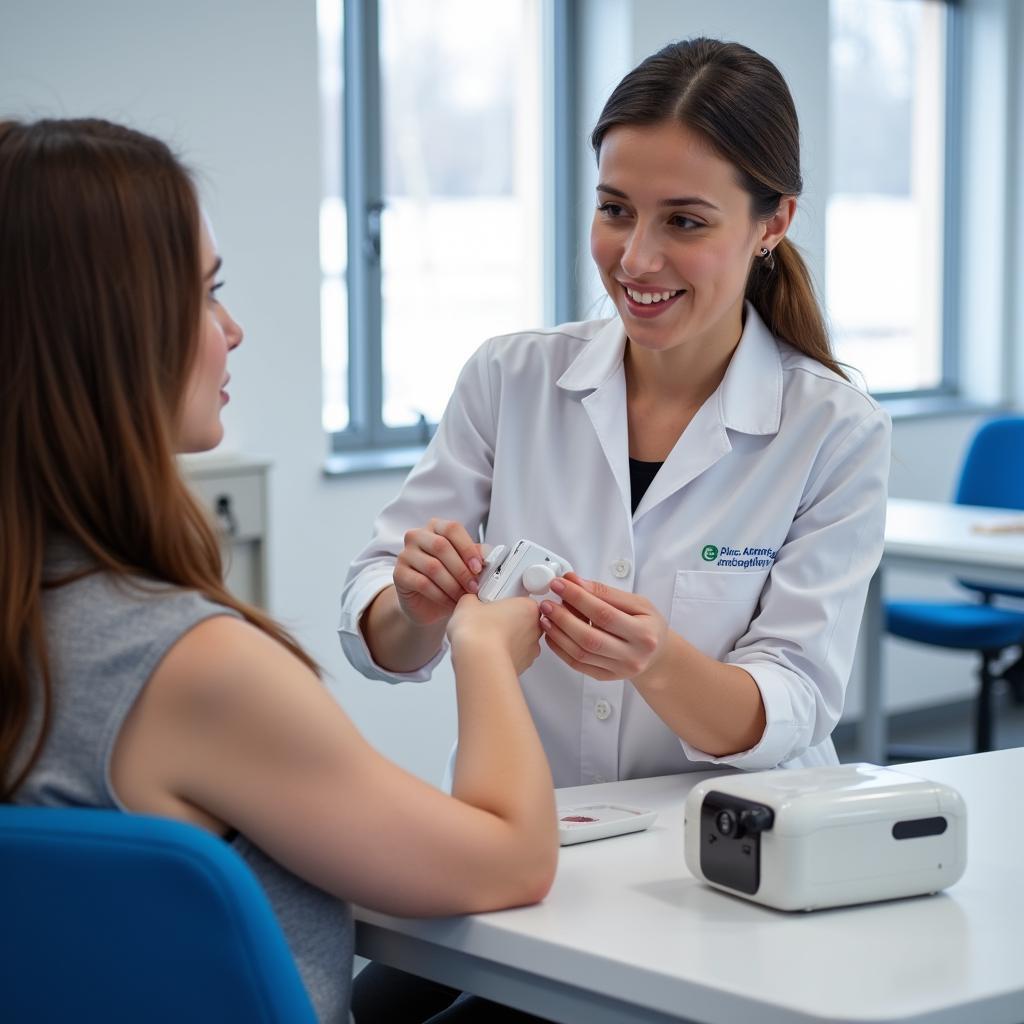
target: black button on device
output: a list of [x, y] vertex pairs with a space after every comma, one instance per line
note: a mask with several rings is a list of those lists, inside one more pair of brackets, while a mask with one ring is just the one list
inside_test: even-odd
[[897, 822], [892, 826], [892, 834], [895, 839], [900, 840], [943, 834], [946, 830], [948, 823], [946, 817], [938, 816], [934, 817], [905, 820]]

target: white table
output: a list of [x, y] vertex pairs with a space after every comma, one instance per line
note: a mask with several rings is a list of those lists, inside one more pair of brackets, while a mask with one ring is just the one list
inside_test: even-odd
[[934, 568], [948, 574], [1024, 588], [1024, 533], [985, 533], [974, 530], [976, 524], [1003, 521], [1023, 515], [1009, 510], [891, 498], [888, 504], [883, 561], [870, 584], [861, 633], [864, 639], [864, 701], [858, 733], [858, 757], [872, 763], [885, 763], [886, 737], [885, 687], [882, 650], [885, 633], [883, 573], [892, 567]]
[[1024, 821], [1020, 799], [1024, 768], [1024, 748], [903, 766], [900, 770], [951, 784], [963, 794], [968, 808], [968, 862], [965, 876], [947, 892], [934, 896], [804, 914], [778, 912], [711, 889], [692, 878], [683, 860], [682, 808], [688, 791], [706, 772], [560, 790], [560, 806], [610, 800], [658, 809], [660, 816], [650, 831], [562, 849], [557, 880], [540, 906], [462, 918], [417, 922], [357, 909], [357, 953], [570, 1024], [617, 1024], [677, 1021], [776, 1024], [808, 1024], [813, 1021], [938, 1024], [1020, 1024], [1024, 1019], [1024, 956], [1019, 951], [1024, 909]]

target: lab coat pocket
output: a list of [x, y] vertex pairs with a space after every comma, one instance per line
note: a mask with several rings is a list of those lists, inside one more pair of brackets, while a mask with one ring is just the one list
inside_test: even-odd
[[676, 573], [669, 627], [683, 637], [708, 656], [720, 660], [733, 649], [736, 643], [746, 632], [755, 614], [769, 571], [755, 572], [730, 572], [699, 570], [681, 570]]

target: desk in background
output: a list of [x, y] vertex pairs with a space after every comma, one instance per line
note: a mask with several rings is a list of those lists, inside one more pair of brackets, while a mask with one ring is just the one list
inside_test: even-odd
[[539, 906], [461, 918], [415, 922], [357, 908], [357, 953], [567, 1024], [662, 1024], [680, 1020], [711, 1023], [808, 1024], [819, 1021], [936, 1024], [1020, 1024], [1024, 1019], [1024, 957], [1018, 951], [1024, 911], [1024, 817], [1020, 812], [1020, 791], [1024, 778], [1024, 748], [902, 766], [900, 770], [953, 785], [964, 795], [968, 810], [968, 862], [965, 876], [945, 894], [813, 913], [781, 913], [711, 889], [692, 878], [684, 863], [682, 819], [686, 794], [707, 772], [559, 790], [560, 806], [611, 801], [658, 809], [660, 816], [650, 831], [561, 849], [558, 875], [549, 897]]
[[215, 452], [178, 456], [182, 471], [192, 491], [207, 510], [216, 526], [223, 554], [228, 589], [239, 599], [263, 608], [267, 608], [267, 486], [268, 460]]
[[984, 508], [936, 502], [889, 499], [883, 560], [870, 585], [861, 632], [864, 656], [864, 700], [858, 731], [858, 758], [871, 763], [884, 764], [887, 745], [884, 666], [882, 652], [885, 634], [884, 573], [891, 568], [933, 568], [949, 575], [1024, 588], [1024, 533], [981, 533], [973, 528], [978, 524], [1014, 517], [1014, 510]]

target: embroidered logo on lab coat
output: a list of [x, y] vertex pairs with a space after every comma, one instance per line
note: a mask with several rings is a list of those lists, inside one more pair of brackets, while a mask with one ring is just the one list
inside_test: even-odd
[[706, 562], [713, 562], [719, 567], [753, 569], [770, 568], [776, 557], [776, 550], [769, 547], [753, 547], [747, 546], [740, 548], [727, 545], [718, 546], [711, 544], [705, 544], [701, 550], [701, 558]]

